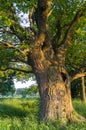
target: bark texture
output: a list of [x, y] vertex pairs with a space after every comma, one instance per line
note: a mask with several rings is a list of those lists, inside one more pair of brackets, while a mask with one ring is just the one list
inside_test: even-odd
[[[65, 69], [63, 68], [61, 68], [63, 59], [62, 57], [62, 61], [57, 64], [57, 60], [53, 60], [55, 59], [55, 55], [52, 53], [52, 55], [47, 53], [49, 52], [47, 51], [45, 55], [45, 50], [37, 49], [34, 52], [34, 56], [32, 53], [32, 57], [33, 69], [34, 73], [35, 73], [39, 88], [39, 90], [41, 101], [41, 118], [47, 120], [53, 120], [58, 119], [62, 120], [66, 122], [68, 121], [72, 121], [76, 119], [75, 112], [72, 105], [70, 89], [70, 78], [68, 74], [67, 74]], [[50, 58], [51, 60], [53, 56], [54, 59], [52, 60], [50, 62]], [[49, 57], [49, 60], [46, 58]], [[58, 59], [57, 57], [56, 59]], [[61, 66], [60, 64], [61, 62]], [[51, 62], [52, 61], [54, 62]]]
[[[78, 21], [82, 14], [82, 12], [81, 10], [76, 12], [76, 14], [66, 30], [61, 41], [59, 43], [62, 33], [62, 28], [60, 24], [61, 24], [59, 19], [57, 23], [57, 30], [58, 30], [54, 37], [51, 40], [50, 30], [49, 28], [48, 17], [52, 11], [50, 11], [50, 9], [52, 2], [51, 0], [38, 0], [37, 8], [35, 11], [35, 20], [37, 27], [38, 30], [37, 35], [34, 39], [32, 46], [32, 50], [28, 56], [29, 65], [31, 65], [34, 73], [36, 77], [39, 88], [39, 91], [41, 99], [41, 117], [42, 119], [51, 120], [57, 119], [57, 118], [65, 121], [65, 122], [73, 120], [75, 120], [77, 117], [73, 108], [71, 100], [70, 85], [70, 84], [73, 79], [73, 76], [72, 79], [71, 79], [64, 66], [65, 62], [65, 57], [66, 51], [68, 47], [70, 44], [71, 38], [75, 23]], [[59, 31], [60, 29], [60, 33]]]
[[86, 97], [85, 92], [86, 94], [85, 88], [85, 84], [84, 77], [81, 77], [81, 98], [83, 102], [86, 102]]

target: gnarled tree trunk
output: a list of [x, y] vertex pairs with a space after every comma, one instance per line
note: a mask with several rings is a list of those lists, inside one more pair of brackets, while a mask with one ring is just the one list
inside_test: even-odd
[[[43, 80], [42, 78], [42, 83], [40, 87], [40, 88], [42, 92], [43, 93], [40, 93], [42, 104], [42, 114], [41, 112], [42, 119], [46, 119], [50, 120], [59, 119], [68, 121], [69, 120], [73, 120], [73, 111], [74, 113], [71, 100], [70, 88], [67, 88], [70, 86], [66, 86], [66, 84], [62, 81], [59, 79], [59, 75], [57, 72], [56, 76], [57, 75], [56, 79], [53, 78], [52, 80], [52, 76], [54, 76], [52, 71], [47, 79], [46, 83], [45, 80], [45, 75]], [[44, 89], [42, 91], [42, 87], [46, 89]], [[53, 73], [56, 73], [56, 69], [55, 72]]]
[[65, 62], [65, 57], [66, 51], [68, 47], [70, 44], [72, 32], [73, 27], [80, 17], [82, 12], [80, 11], [78, 11], [74, 18], [69, 25], [65, 33], [60, 41], [61, 35], [61, 31], [60, 20], [57, 21], [58, 26], [57, 29], [58, 30], [53, 38], [51, 40], [51, 37], [48, 19], [50, 12], [53, 12], [50, 9], [52, 1], [50, 0], [38, 0], [37, 8], [35, 14], [35, 21], [37, 26], [38, 32], [37, 36], [35, 37], [33, 42], [32, 49], [29, 55], [28, 59], [30, 62], [29, 64], [31, 65], [34, 73], [36, 77], [39, 88], [39, 91], [41, 99], [41, 106], [42, 104], [41, 111], [41, 115], [42, 119], [51, 120], [53, 120], [57, 118], [65, 121], [65, 122], [73, 120], [75, 120], [76, 117], [75, 112], [73, 108], [71, 100], [70, 85], [70, 78], [64, 66]]
[[[68, 74], [62, 69], [59, 67], [63, 64], [60, 61], [58, 65], [57, 63], [56, 65], [57, 61], [53, 59], [53, 61], [51, 64], [49, 60], [46, 60], [45, 53], [41, 49], [37, 49], [37, 47], [31, 57], [33, 59], [32, 62], [33, 66], [33, 70], [36, 76], [37, 82], [39, 87], [39, 91], [41, 100], [41, 118], [47, 120], [53, 120], [58, 119], [62, 120], [66, 122], [68, 121], [72, 121], [76, 119], [75, 112], [72, 105], [70, 89], [70, 79]], [[61, 63], [61, 65], [59, 64]]]

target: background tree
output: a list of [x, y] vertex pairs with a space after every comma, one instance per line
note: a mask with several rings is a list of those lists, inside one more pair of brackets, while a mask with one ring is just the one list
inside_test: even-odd
[[[7, 1], [0, 1], [0, 38], [0, 55], [3, 54], [0, 58], [1, 62], [0, 67], [1, 70], [9, 70], [11, 69], [15, 71], [20, 71], [23, 73], [27, 72], [27, 76], [29, 76], [29, 73], [34, 73], [38, 84], [39, 92], [41, 100], [41, 118], [48, 120], [53, 120], [57, 118], [65, 121], [65, 122], [69, 121], [73, 121], [79, 119], [83, 119], [77, 113], [76, 115], [72, 105], [70, 89], [70, 83], [74, 80], [81, 77], [86, 75], [85, 70], [83, 73], [79, 73], [80, 69], [75, 73], [71, 74], [68, 70], [68, 66], [65, 65], [66, 52], [71, 45], [78, 39], [76, 44], [78, 48], [78, 43], [82, 43], [85, 48], [86, 40], [85, 42], [86, 28], [86, 4], [85, 0], [81, 1], [79, 0], [75, 0], [71, 1], [67, 0], [62, 1], [62, 0], [56, 1], [58, 0], [33, 0], [29, 1], [25, 0]], [[19, 16], [19, 12], [21, 15], [21, 11], [25, 13], [25, 12], [29, 14], [29, 18], [24, 20], [23, 19], [23, 23], [29, 21], [29, 26], [24, 28], [21, 24], [21, 19]], [[83, 32], [83, 39], [78, 33], [79, 32]], [[86, 69], [84, 62], [81, 67]], [[84, 59], [84, 55], [82, 55], [82, 61]], [[80, 59], [75, 59], [75, 62], [79, 60]], [[79, 48], [79, 52], [82, 50]], [[84, 42], [82, 42], [84, 38]], [[86, 61], [86, 56], [85, 59]]]
[[83, 102], [86, 102], [86, 91], [85, 80], [84, 76], [82, 77], [81, 78], [81, 98]]
[[38, 86], [35, 85], [33, 86], [34, 85], [30, 86], [27, 90], [27, 94], [32, 95], [36, 95], [38, 92]]
[[14, 92], [15, 94], [15, 89], [13, 80], [13, 76], [10, 74], [8, 77], [4, 76], [5, 77], [0, 77], [0, 94], [3, 95], [8, 95], [9, 93], [10, 91], [10, 93], [13, 97]]
[[81, 83], [80, 78], [76, 80], [74, 80], [71, 84], [71, 94], [72, 98], [80, 98], [81, 93], [80, 95], [81, 89]]
[[27, 89], [25, 88], [23, 88], [22, 91], [22, 98], [26, 98], [27, 93]]

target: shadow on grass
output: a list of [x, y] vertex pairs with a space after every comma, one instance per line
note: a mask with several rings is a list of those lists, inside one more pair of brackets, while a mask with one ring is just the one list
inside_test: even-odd
[[[4, 118], [9, 117], [15, 117], [20, 118], [27, 117], [28, 115], [28, 117], [32, 116], [36, 118], [37, 120], [39, 117], [40, 105], [40, 101], [38, 100], [29, 100], [29, 101], [25, 99], [21, 99], [15, 100], [14, 98], [12, 103], [11, 101], [13, 100], [5, 99], [0, 99], [0, 117]], [[5, 102], [7, 102], [11, 103], [9, 104]]]
[[0, 117], [7, 117], [7, 116], [11, 117], [15, 116], [13, 117], [19, 117], [20, 118], [28, 116], [26, 115], [29, 114], [28, 111], [20, 109], [21, 108], [17, 108], [13, 106], [11, 106], [7, 104], [0, 104]]

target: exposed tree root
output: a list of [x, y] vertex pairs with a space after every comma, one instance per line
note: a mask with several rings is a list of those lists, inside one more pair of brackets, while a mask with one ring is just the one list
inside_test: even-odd
[[80, 115], [75, 111], [74, 110], [73, 114], [69, 120], [70, 123], [77, 122], [82, 122], [86, 121], [86, 118]]

